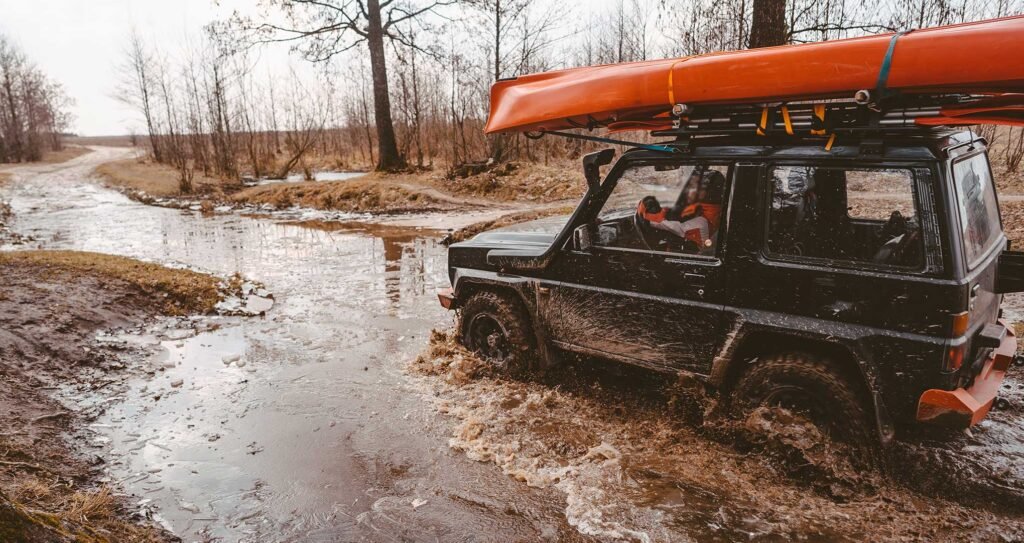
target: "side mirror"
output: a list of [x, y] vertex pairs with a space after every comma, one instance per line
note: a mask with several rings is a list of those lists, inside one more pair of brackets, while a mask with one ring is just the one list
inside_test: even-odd
[[588, 185], [592, 190], [598, 188], [600, 184], [600, 167], [608, 164], [613, 160], [615, 153], [614, 149], [605, 149], [600, 151], [588, 154], [583, 157], [584, 172]]
[[588, 224], [584, 224], [575, 229], [573, 235], [573, 249], [582, 252], [589, 252], [592, 246], [592, 225]]

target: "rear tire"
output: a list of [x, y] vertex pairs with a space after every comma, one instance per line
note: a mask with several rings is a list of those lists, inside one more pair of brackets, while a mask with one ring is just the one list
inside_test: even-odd
[[879, 441], [867, 408], [858, 387], [843, 375], [835, 365], [827, 360], [803, 353], [786, 353], [763, 358], [741, 376], [731, 395], [732, 412], [744, 417], [759, 406], [779, 406], [807, 416], [824, 433], [834, 439], [851, 445], [858, 450], [874, 450]]
[[511, 374], [518, 374], [532, 369], [532, 362], [535, 357], [535, 339], [528, 315], [521, 302], [509, 295], [487, 290], [472, 294], [462, 307], [460, 317], [460, 338], [465, 346], [500, 371]]

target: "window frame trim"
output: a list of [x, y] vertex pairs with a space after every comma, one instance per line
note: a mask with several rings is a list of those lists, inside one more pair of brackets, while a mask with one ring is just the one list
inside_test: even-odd
[[767, 262], [774, 263], [851, 271], [862, 271], [894, 275], [904, 274], [925, 275], [930, 273], [926, 252], [927, 248], [924, 237], [926, 234], [923, 222], [920, 226], [922, 233], [921, 245], [922, 255], [922, 262], [915, 266], [898, 266], [872, 263], [868, 261], [824, 258], [799, 255], [787, 255], [771, 251], [769, 244], [775, 184], [772, 174], [778, 166], [812, 166], [816, 168], [851, 170], [902, 170], [910, 172], [910, 183], [915, 211], [915, 217], [920, 217], [921, 207], [921, 194], [918, 189], [919, 177], [914, 164], [879, 164], [875, 165], [853, 164], [832, 164], [820, 161], [802, 161], [798, 159], [767, 161], [763, 164], [761, 176], [764, 185], [763, 192], [765, 212], [763, 220], [759, 256]]
[[[593, 244], [594, 249], [600, 251], [613, 251], [625, 253], [633, 253], [671, 258], [681, 258], [696, 264], [713, 265], [721, 265], [723, 261], [724, 249], [727, 244], [729, 215], [732, 205], [734, 180], [740, 161], [734, 157], [717, 158], [713, 157], [667, 157], [661, 160], [656, 160], [645, 159], [635, 164], [626, 165], [615, 181], [615, 185], [602, 203], [601, 207], [594, 212], [594, 225], [599, 224], [600, 215], [626, 172], [633, 168], [652, 167], [659, 163], [676, 163], [683, 167], [689, 164], [705, 163], [709, 166], [723, 166], [727, 167], [725, 193], [723, 197], [723, 211], [718, 233], [718, 238], [713, 255], [705, 255], [688, 253], [626, 248]], [[680, 194], [685, 187], [685, 183], [680, 189]]]

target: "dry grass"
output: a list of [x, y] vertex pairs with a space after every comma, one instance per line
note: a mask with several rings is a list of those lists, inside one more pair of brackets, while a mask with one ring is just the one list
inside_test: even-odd
[[12, 178], [12, 175], [9, 173], [0, 172], [0, 186], [1, 186], [7, 182]]
[[216, 277], [188, 270], [173, 269], [124, 257], [88, 252], [66, 251], [17, 251], [0, 253], [0, 265], [23, 264], [43, 267], [55, 273], [87, 274], [124, 282], [133, 285], [147, 295], [164, 299], [163, 311], [167, 314], [178, 315], [197, 313], [211, 313], [220, 299], [219, 281]]
[[[75, 136], [66, 138], [65, 141], [72, 144], [85, 145], [91, 145], [117, 147], [133, 147], [131, 135], [115, 135], [113, 136]], [[146, 136], [141, 136], [136, 139], [141, 143], [146, 141]]]
[[580, 163], [565, 161], [551, 164], [509, 163], [484, 173], [464, 178], [447, 179], [441, 176], [431, 176], [425, 180], [440, 190], [453, 194], [485, 198], [493, 201], [512, 202], [547, 202], [579, 198], [585, 191], [586, 187]]
[[1011, 242], [1013, 250], [1022, 250], [1024, 247], [1024, 202], [1012, 201], [1005, 201], [1000, 203], [1000, 208], [1005, 234]]
[[[102, 164], [94, 170], [109, 186], [143, 192], [153, 197], [171, 197], [180, 195], [178, 171], [172, 167], [136, 159], [129, 159]], [[193, 181], [195, 193], [218, 193], [239, 188], [240, 184], [204, 176], [197, 172]]]
[[230, 198], [233, 202], [259, 205], [268, 204], [276, 208], [285, 208], [296, 206], [328, 210], [375, 213], [396, 213], [414, 211], [441, 210], [448, 207], [442, 202], [430, 195], [376, 178], [361, 178], [355, 180], [320, 182], [283, 183], [249, 188], [233, 194]]
[[232, 195], [233, 201], [257, 204], [268, 204], [281, 208], [295, 205], [312, 208], [360, 212], [381, 212], [386, 213], [445, 209], [462, 204], [485, 205], [496, 202], [548, 202], [579, 198], [586, 189], [578, 163], [563, 162], [552, 165], [510, 163], [488, 172], [465, 178], [448, 179], [439, 171], [391, 174], [374, 172], [355, 180], [332, 182], [311, 182], [269, 185], [247, 189]]
[[41, 480], [30, 476], [26, 476], [13, 488], [12, 498], [16, 501], [33, 505], [44, 503], [52, 498], [54, 493], [52, 487]]
[[44, 153], [42, 160], [38, 163], [53, 164], [62, 163], [86, 154], [92, 152], [90, 149], [84, 147], [72, 145], [66, 145], [59, 151], [52, 151]]
[[108, 519], [114, 516], [117, 504], [116, 500], [107, 487], [94, 492], [76, 492], [70, 496], [62, 516], [72, 521], [85, 522]]

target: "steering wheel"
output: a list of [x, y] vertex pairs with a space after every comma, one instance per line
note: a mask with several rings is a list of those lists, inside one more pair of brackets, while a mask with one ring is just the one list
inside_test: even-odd
[[650, 226], [647, 224], [647, 220], [643, 218], [638, 208], [638, 210], [634, 213], [633, 220], [634, 228], [645, 249], [649, 250], [653, 250], [650, 242], [648, 239]]

